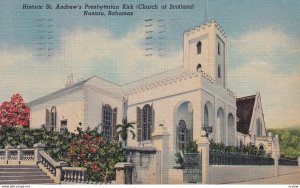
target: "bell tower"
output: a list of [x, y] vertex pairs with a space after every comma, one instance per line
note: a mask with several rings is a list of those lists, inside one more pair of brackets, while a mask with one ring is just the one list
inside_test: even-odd
[[215, 81], [215, 83], [225, 88], [226, 88], [227, 84], [227, 67], [226, 63], [227, 49], [227, 36], [223, 30], [215, 20], [211, 20], [184, 33], [184, 69], [191, 72], [198, 71], [202, 71], [210, 75]]

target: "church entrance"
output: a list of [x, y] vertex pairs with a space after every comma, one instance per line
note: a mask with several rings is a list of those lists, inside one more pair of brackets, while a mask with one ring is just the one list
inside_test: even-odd
[[174, 126], [176, 131], [175, 133], [176, 137], [175, 135], [176, 150], [183, 151], [185, 151], [185, 149], [187, 145], [190, 141], [193, 141], [193, 108], [191, 103], [187, 101], [183, 102], [181, 102], [175, 107], [174, 114]]

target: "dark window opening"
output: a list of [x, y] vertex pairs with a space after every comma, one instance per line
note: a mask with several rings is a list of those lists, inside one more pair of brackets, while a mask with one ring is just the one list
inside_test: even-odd
[[150, 105], [146, 105], [143, 107], [142, 114], [142, 130], [143, 140], [151, 140], [151, 135], [152, 125], [153, 127], [152, 122], [152, 107], [151, 109]]
[[109, 105], [105, 105], [103, 108], [103, 132], [107, 140], [110, 141], [112, 140], [112, 110], [110, 106]]
[[197, 71], [200, 71], [201, 69], [201, 64], [198, 64], [197, 67]]
[[199, 41], [197, 44], [197, 54], [201, 54], [202, 50], [202, 43]]
[[61, 122], [61, 126], [60, 131], [63, 135], [64, 134], [68, 132], [67, 124], [67, 120], [62, 120]]

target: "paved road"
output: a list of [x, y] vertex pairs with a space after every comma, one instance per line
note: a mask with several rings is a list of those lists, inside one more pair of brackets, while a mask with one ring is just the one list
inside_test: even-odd
[[292, 174], [284, 175], [281, 176], [269, 178], [254, 180], [250, 181], [240, 182], [237, 184], [300, 184], [300, 173], [296, 173]]

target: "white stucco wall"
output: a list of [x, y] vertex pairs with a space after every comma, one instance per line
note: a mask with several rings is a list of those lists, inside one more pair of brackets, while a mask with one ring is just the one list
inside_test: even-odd
[[84, 124], [84, 93], [82, 89], [82, 87], [71, 92], [68, 92], [55, 98], [48, 100], [44, 101], [43, 103], [37, 104], [30, 106], [30, 127], [33, 128], [41, 128], [41, 124], [45, 124], [46, 112], [46, 108], [50, 111], [53, 106], [57, 107], [56, 108], [57, 114], [57, 118], [56, 127], [59, 131], [61, 119], [62, 120], [63, 120], [67, 119], [67, 123], [69, 131], [74, 131], [79, 124], [79, 122], [80, 122]]
[[208, 175], [208, 182], [206, 183], [213, 184], [222, 184], [239, 182], [258, 179], [273, 177], [275, 176], [275, 167], [272, 165], [268, 166], [248, 165], [239, 166], [237, 165], [210, 165], [208, 169], [209, 170]]
[[85, 126], [88, 127], [93, 128], [99, 125], [103, 121], [102, 118], [102, 105], [110, 105], [112, 109], [117, 108], [117, 122], [118, 124], [122, 122], [123, 114], [122, 102], [122, 98], [107, 94], [97, 90], [97, 88], [93, 88], [88, 86], [86, 86], [85, 93], [85, 97], [86, 101], [85, 106], [86, 112], [85, 110], [86, 117], [85, 122], [86, 120]]
[[[228, 139], [227, 115], [231, 112], [235, 120], [236, 117], [235, 98], [228, 94], [224, 88], [208, 81], [207, 78], [202, 77], [202, 73], [196, 72], [178, 78], [168, 82], [163, 82], [163, 81], [155, 86], [150, 86], [141, 91], [128, 95], [128, 117], [130, 121], [136, 122], [137, 118], [137, 107], [142, 109], [144, 105], [148, 104], [153, 106], [155, 113], [155, 122], [154, 129], [161, 121], [166, 126], [170, 135], [169, 139], [170, 147], [169, 145], [170, 157], [170, 167], [174, 167], [174, 153], [177, 151], [176, 146], [176, 127], [178, 124], [180, 119], [184, 118], [188, 122], [192, 118], [193, 126], [193, 140], [196, 140], [200, 138], [200, 133], [204, 124], [203, 120], [204, 114], [204, 106], [207, 101], [211, 102], [213, 109], [213, 118], [215, 122], [217, 117], [215, 110], [221, 107], [224, 109], [225, 119], [224, 124], [225, 127], [222, 133], [226, 139], [226, 145]], [[189, 117], [185, 115], [178, 115], [177, 109], [185, 102], [189, 102], [191, 105], [193, 116]], [[230, 144], [235, 145], [235, 121], [234, 122], [231, 141]], [[128, 145], [133, 146], [137, 146], [140, 144], [135, 140], [128, 139]], [[147, 142], [148, 147], [151, 143]], [[142, 141], [140, 145], [144, 145]], [[216, 133], [216, 127], [214, 127]]]
[[[218, 82], [215, 82], [225, 88], [227, 87], [226, 78], [227, 69], [226, 64], [226, 56], [227, 51], [226, 46], [227, 42], [226, 35], [217, 23], [213, 21], [206, 23], [203, 25], [190, 30], [184, 33], [184, 65], [185, 69], [187, 69], [191, 71], [195, 71], [198, 65], [201, 64], [202, 70], [207, 73]], [[222, 64], [222, 75], [225, 76], [218, 80], [217, 75], [217, 68], [218, 64]], [[202, 47], [201, 54], [197, 54], [197, 44], [199, 41], [202, 43]], [[221, 45], [221, 55], [218, 55], [217, 50], [217, 45], [219, 41]]]

